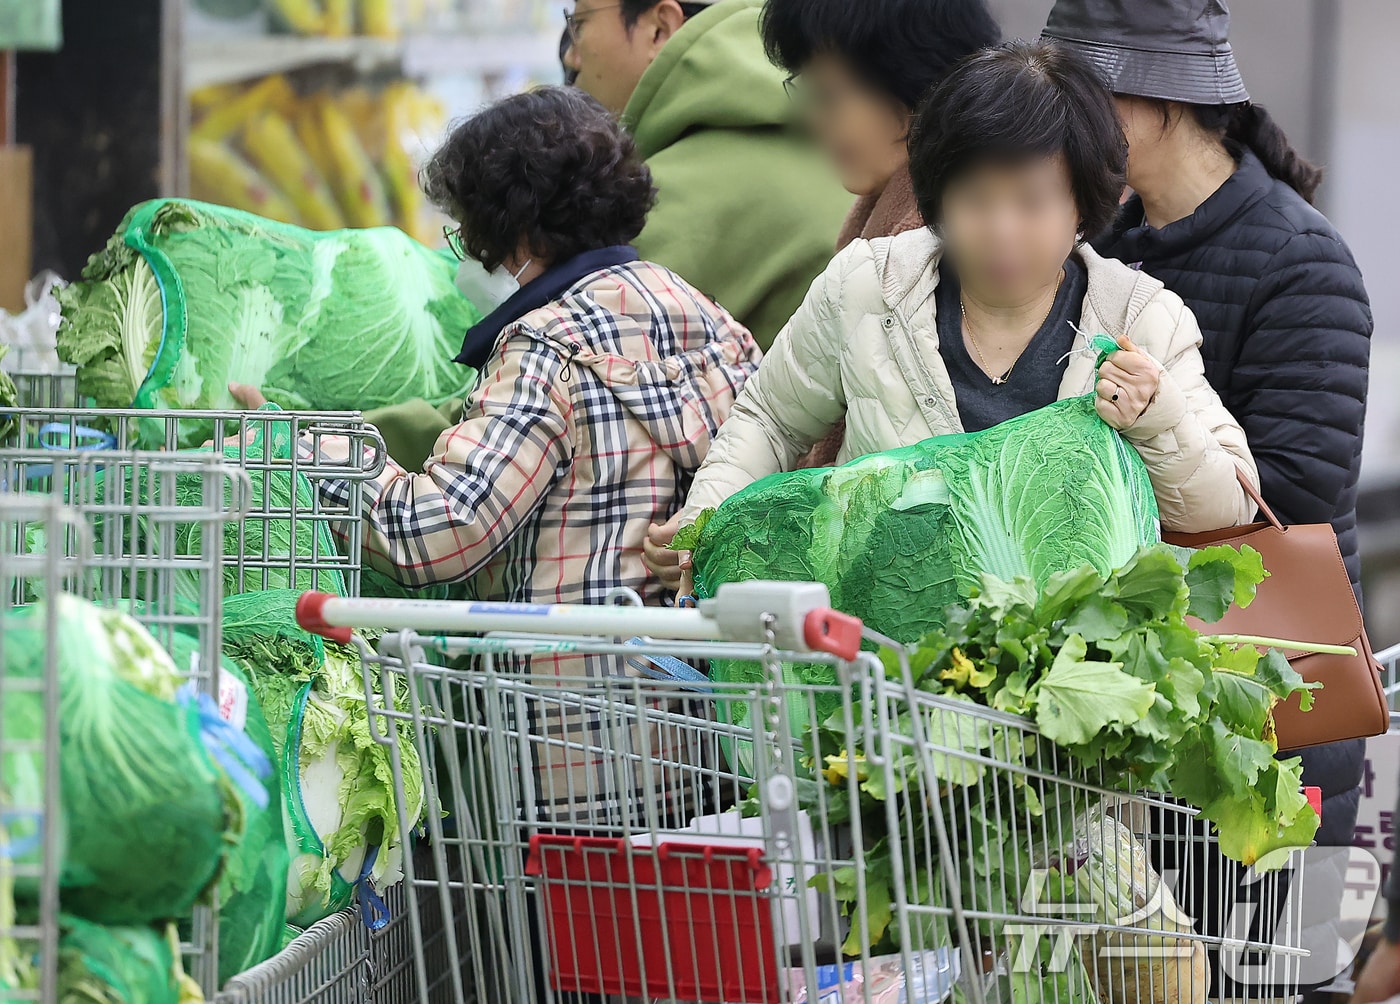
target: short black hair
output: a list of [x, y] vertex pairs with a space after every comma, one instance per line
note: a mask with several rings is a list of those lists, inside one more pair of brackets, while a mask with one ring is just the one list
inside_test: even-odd
[[930, 90], [964, 57], [1001, 41], [1001, 28], [983, 0], [766, 0], [761, 19], [761, 32], [769, 60], [793, 76], [798, 75], [816, 54], [835, 54], [845, 59], [857, 75], [877, 90], [892, 97], [909, 109], [915, 109]]
[[[663, 0], [623, 0], [620, 4], [621, 12], [625, 26], [631, 28], [636, 25], [641, 16], [659, 5]], [[679, 4], [686, 20], [696, 16], [713, 5], [706, 3], [688, 2], [688, 0], [680, 0]]]
[[562, 262], [590, 250], [631, 242], [641, 231], [657, 196], [649, 170], [639, 157], [633, 140], [599, 102], [576, 88], [549, 86], [508, 97], [455, 126], [423, 170], [423, 187], [430, 200], [460, 224], [465, 252], [491, 270], [498, 267], [524, 242], [532, 253], [549, 262]]
[[916, 117], [910, 140], [910, 168], [917, 204], [923, 216], [936, 229], [941, 218], [943, 195], [950, 184], [984, 162], [1016, 162], [1039, 157], [1062, 156], [1068, 169], [1085, 236], [1092, 238], [1107, 230], [1116, 216], [1126, 180], [1127, 144], [1112, 97], [1093, 70], [1073, 52], [1045, 40], [1008, 42], [967, 58], [931, 94]]

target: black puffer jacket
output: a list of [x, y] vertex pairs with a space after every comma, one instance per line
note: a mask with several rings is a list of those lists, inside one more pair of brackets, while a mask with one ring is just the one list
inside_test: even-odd
[[[1235, 174], [1191, 216], [1159, 230], [1144, 226], [1141, 201], [1129, 201], [1113, 231], [1095, 244], [1100, 253], [1140, 265], [1185, 300], [1197, 317], [1204, 336], [1202, 352], [1208, 380], [1243, 427], [1259, 471], [1263, 496], [1285, 523], [1332, 522], [1358, 597], [1360, 577], [1356, 508], [1373, 321], [1364, 284], [1351, 253], [1330, 222], [1285, 184], [1271, 177], [1257, 157], [1245, 151]], [[1355, 821], [1365, 746], [1361, 740], [1304, 751], [1304, 781], [1322, 788], [1325, 800], [1320, 844], [1350, 844]]]

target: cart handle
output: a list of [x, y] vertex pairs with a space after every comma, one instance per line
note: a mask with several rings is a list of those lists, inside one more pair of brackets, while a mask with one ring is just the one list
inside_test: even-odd
[[336, 643], [347, 645], [351, 643], [353, 636], [352, 628], [348, 626], [334, 626], [325, 620], [324, 612], [327, 601], [336, 598], [333, 594], [317, 592], [305, 592], [298, 598], [295, 609], [295, 616], [298, 624], [306, 631]]
[[779, 650], [822, 652], [851, 662], [859, 656], [863, 635], [863, 621], [831, 609], [827, 588], [816, 584], [748, 582], [722, 586], [715, 598], [702, 601], [698, 609], [594, 605], [539, 605], [466, 601], [351, 599], [314, 592], [305, 593], [297, 600], [296, 619], [303, 629], [341, 644], [350, 644], [353, 627], [470, 633], [514, 631], [537, 635], [630, 636], [689, 641], [733, 641], [772, 645]]

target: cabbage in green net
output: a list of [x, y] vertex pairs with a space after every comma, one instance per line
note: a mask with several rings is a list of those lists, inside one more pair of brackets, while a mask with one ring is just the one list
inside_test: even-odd
[[[979, 433], [934, 438], [913, 446], [861, 458], [840, 468], [805, 470], [768, 477], [731, 496], [705, 523], [694, 552], [696, 595], [710, 597], [723, 583], [760, 579], [824, 582], [830, 589], [834, 608], [861, 618], [868, 627], [909, 644], [943, 624], [947, 608], [979, 586], [983, 573], [1008, 581], [1027, 575], [1043, 586], [1052, 574], [1089, 564], [1106, 575], [1159, 537], [1155, 496], [1143, 461], [1127, 442], [1097, 416], [1091, 397], [1064, 400]], [[754, 664], [718, 662], [711, 671], [717, 680], [750, 682], [762, 679], [762, 669]], [[833, 683], [828, 668], [799, 664], [786, 670], [792, 683]], [[793, 701], [792, 712], [795, 734], [804, 735], [807, 723], [802, 701]]]
[[[308, 478], [290, 465], [250, 471], [249, 511], [263, 515], [226, 522], [222, 529], [223, 581], [225, 594], [262, 589], [317, 590], [343, 596], [347, 592], [342, 572], [326, 566], [341, 554], [325, 520], [305, 518], [315, 511], [315, 490]], [[155, 503], [168, 510], [172, 506], [208, 508], [207, 492], [227, 489], [204, 474], [176, 475], [172, 494], [160, 478], [133, 483], [125, 466], [120, 484], [98, 472], [94, 497], [109, 506], [136, 509]], [[170, 519], [157, 528], [143, 514], [117, 520], [123, 531], [122, 554], [198, 557], [202, 553], [201, 538], [206, 529], [194, 521], [175, 525], [173, 555], [160, 532]], [[224, 446], [223, 453], [235, 466], [271, 459], [279, 461], [292, 459], [293, 422], [270, 420], [251, 422], [248, 442]], [[184, 600], [197, 606], [202, 603], [201, 577], [204, 573], [197, 561], [177, 574], [176, 593]], [[153, 567], [125, 584], [130, 597], [146, 599], [159, 595], [163, 587], [157, 579], [167, 572]], [[99, 553], [105, 546], [100, 534], [109, 526], [106, 520], [95, 523]], [[223, 505], [231, 511], [234, 501], [226, 496]]]
[[151, 926], [106, 927], [65, 916], [59, 955], [59, 1004], [178, 1004], [181, 998], [179, 973], [169, 939], [163, 932]]
[[[236, 843], [230, 847], [219, 884], [219, 980], [221, 984], [273, 956], [282, 948], [287, 877], [290, 859], [284, 827], [283, 795], [278, 771], [274, 768], [261, 780], [266, 802], [261, 808], [236, 785], [227, 785], [241, 803], [243, 827]], [[226, 657], [220, 671], [220, 709], [226, 720], [242, 731], [275, 766], [278, 754], [261, 707], [244, 672]], [[171, 639], [171, 653], [178, 667], [188, 666], [199, 651], [196, 639], [179, 633]]]
[[[317, 233], [227, 208], [184, 200], [157, 200], [134, 207], [103, 250], [91, 258], [80, 280], [59, 294], [64, 320], [57, 337], [60, 357], [78, 367], [79, 391], [106, 408], [239, 409], [227, 390], [230, 381], [261, 387], [271, 400], [290, 408], [340, 411], [367, 410], [422, 398], [434, 406], [466, 395], [475, 379], [473, 371], [455, 362], [464, 333], [481, 315], [453, 284], [456, 262], [392, 228]], [[199, 446], [211, 430], [193, 423], [182, 429], [183, 446]]]
[[[101, 924], [137, 924], [185, 916], [216, 876], [224, 851], [227, 818], [219, 778], [203, 746], [197, 709], [175, 701], [179, 680], [170, 657], [135, 620], [63, 594], [59, 606], [60, 759], [61, 815], [42, 811], [43, 752], [11, 753], [3, 761], [4, 786], [12, 808], [9, 838], [20, 864], [38, 864], [40, 826], [60, 827], [62, 901], [65, 911]], [[6, 613], [3, 672], [11, 679], [41, 679], [44, 666], [44, 604]], [[11, 691], [4, 707], [4, 730], [8, 740], [42, 740], [44, 720], [41, 693]], [[16, 882], [18, 899], [34, 896], [33, 880]]]
[[[225, 601], [223, 633], [225, 652], [248, 673], [268, 721], [281, 766], [287, 809], [287, 834], [293, 858], [288, 878], [287, 920], [303, 928], [350, 905], [355, 885], [370, 853], [375, 854], [370, 875], [380, 888], [399, 879], [403, 851], [389, 748], [376, 742], [371, 733], [359, 651], [306, 633], [296, 624], [295, 607], [299, 594], [294, 591], [270, 591], [230, 597]], [[405, 793], [413, 820], [420, 817], [424, 807], [422, 774], [410, 725], [404, 725], [400, 752]], [[406, 708], [406, 692], [394, 694], [395, 708]]]

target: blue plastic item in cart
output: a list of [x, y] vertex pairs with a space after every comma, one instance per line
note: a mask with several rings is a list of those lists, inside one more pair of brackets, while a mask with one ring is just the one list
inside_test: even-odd
[[[45, 450], [59, 452], [82, 452], [114, 450], [117, 446], [117, 437], [103, 431], [82, 426], [71, 426], [61, 423], [50, 423], [41, 427], [38, 433], [38, 446]], [[51, 464], [28, 467], [25, 480], [31, 483], [51, 477], [54, 471]]]

